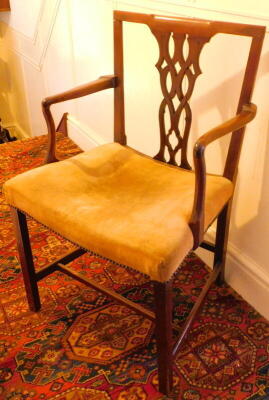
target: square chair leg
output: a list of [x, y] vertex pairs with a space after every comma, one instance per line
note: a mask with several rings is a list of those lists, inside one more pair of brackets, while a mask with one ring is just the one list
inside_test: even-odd
[[216, 247], [214, 259], [214, 267], [221, 263], [221, 270], [216, 282], [219, 287], [225, 282], [225, 267], [227, 248], [228, 237], [230, 220], [231, 209], [232, 201], [230, 200], [228, 204], [227, 204], [219, 215], [217, 221], [216, 243]]
[[35, 272], [33, 260], [31, 247], [30, 243], [26, 217], [23, 213], [16, 209], [12, 207], [11, 212], [13, 218], [18, 249], [19, 255], [22, 271], [25, 287], [27, 298], [30, 310], [35, 312], [39, 310], [41, 306], [36, 277], [35, 276]]
[[158, 368], [159, 391], [168, 396], [172, 389], [172, 314], [172, 283], [170, 282], [165, 283], [155, 282], [154, 283], [155, 310], [156, 320], [156, 329], [155, 327], [157, 346]]

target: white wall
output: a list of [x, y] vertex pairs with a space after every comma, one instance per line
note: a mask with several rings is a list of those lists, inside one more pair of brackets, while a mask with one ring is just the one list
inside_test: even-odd
[[[46, 132], [40, 106], [41, 98], [113, 72], [112, 33], [112, 8], [163, 14], [171, 14], [227, 20], [265, 25], [269, 25], [269, 6], [267, 0], [240, 0], [236, 2], [232, 0], [128, 0], [32, 0], [24, 3], [25, 11], [21, 11], [21, 0], [12, 0], [11, 4], [12, 12], [2, 14], [0, 49], [1, 53], [0, 64], [1, 80], [3, 84], [0, 99], [1, 115], [4, 121], [22, 136], [31, 136]], [[269, 192], [267, 183], [269, 171], [268, 115], [269, 65], [269, 42], [267, 33], [262, 56], [253, 101], [258, 104], [258, 114], [247, 130], [243, 151], [232, 219], [227, 274], [228, 281], [261, 312], [269, 318], [268, 302], [269, 290], [269, 271], [267, 265], [267, 249], [269, 234]], [[126, 113], [129, 144], [149, 154], [156, 153], [158, 146], [158, 122], [156, 117], [160, 100], [159, 76], [154, 67], [158, 57], [158, 49], [154, 38], [146, 27], [132, 24], [125, 28], [126, 48]], [[193, 103], [195, 117], [192, 132], [192, 141], [203, 132], [233, 115], [238, 96], [238, 91], [242, 77], [242, 66], [247, 54], [248, 39], [215, 37], [205, 48], [201, 58], [201, 64], [204, 74], [198, 78]], [[68, 111], [72, 114], [69, 126], [71, 136], [84, 148], [112, 140], [112, 111], [113, 103], [112, 92], [107, 92], [55, 106], [56, 119], [60, 118], [63, 112]], [[221, 170], [225, 156], [225, 140], [212, 146], [208, 152], [209, 171]]]

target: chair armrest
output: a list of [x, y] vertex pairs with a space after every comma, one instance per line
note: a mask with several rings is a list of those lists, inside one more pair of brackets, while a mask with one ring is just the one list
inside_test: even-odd
[[50, 108], [51, 105], [62, 102], [78, 98], [107, 89], [111, 88], [115, 88], [117, 85], [117, 77], [113, 75], [103, 76], [96, 80], [86, 84], [78, 86], [74, 88], [64, 92], [43, 99], [42, 104], [42, 109], [44, 117], [45, 118], [48, 130], [48, 151], [46, 156], [45, 163], [49, 163], [57, 161], [55, 150], [56, 137], [55, 133], [56, 133], [55, 125]]
[[192, 213], [189, 224], [193, 234], [194, 240], [194, 249], [199, 245], [203, 238], [204, 230], [204, 209], [206, 185], [206, 167], [204, 153], [207, 145], [231, 132], [237, 132], [253, 119], [255, 118], [257, 107], [253, 104], [246, 104], [242, 106], [242, 111], [233, 118], [219, 125], [206, 133], [199, 138], [194, 145], [193, 154], [195, 174], [195, 193]]
[[53, 104], [66, 101], [77, 98], [85, 96], [105, 89], [112, 88], [116, 87], [116, 82], [117, 78], [113, 75], [105, 76], [101, 77], [94, 81], [76, 87], [64, 92], [45, 98], [42, 102], [42, 106], [47, 107]]

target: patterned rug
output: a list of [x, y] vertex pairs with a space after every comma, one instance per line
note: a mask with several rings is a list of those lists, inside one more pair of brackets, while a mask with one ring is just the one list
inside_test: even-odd
[[[7, 400], [128, 400], [165, 399], [157, 390], [156, 357], [156, 347], [153, 323], [122, 305], [114, 303], [106, 297], [60, 273], [54, 273], [40, 282], [42, 308], [39, 313], [32, 313], [28, 311], [8, 207], [1, 196], [0, 201], [1, 230], [0, 280], [0, 398]], [[174, 398], [181, 400], [269, 400], [269, 324], [249, 305], [244, 301], [229, 287], [212, 287], [201, 311], [174, 365]], [[128, 298], [152, 309], [152, 284], [139, 274], [90, 255], [84, 255], [71, 264], [73, 268], [102, 284], [123, 294]], [[199, 294], [208, 274], [208, 268], [194, 255], [190, 255], [183, 264], [174, 281], [174, 322], [180, 328]], [[46, 136], [0, 145], [0, 174], [1, 184], [10, 177], [40, 165], [43, 160]], [[37, 269], [52, 261], [71, 248], [70, 244], [35, 222], [30, 221], [30, 230]], [[69, 157], [79, 151], [73, 143], [65, 138], [60, 137], [58, 143], [62, 156]]]

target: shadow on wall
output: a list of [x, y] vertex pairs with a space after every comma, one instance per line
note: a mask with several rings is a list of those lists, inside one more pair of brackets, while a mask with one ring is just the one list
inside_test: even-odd
[[[269, 52], [266, 52], [261, 58], [253, 101], [258, 107], [258, 111], [257, 116], [246, 131], [241, 160], [239, 166], [239, 173], [236, 186], [234, 202], [234, 210], [237, 216], [237, 211], [244, 206], [244, 211], [246, 215], [243, 222], [237, 217], [231, 219], [231, 233], [232, 240], [239, 248], [248, 250], [248, 254], [259, 264], [265, 266], [265, 249], [267, 249], [269, 233], [269, 191], [268, 187], [269, 177], [269, 107], [265, 101], [269, 88], [261, 87], [257, 90], [259, 80], [269, 74]], [[207, 112], [216, 107], [222, 122], [235, 115], [238, 98], [233, 99], [228, 104], [227, 97], [233, 92], [238, 93], [238, 97], [240, 92], [235, 90], [239, 85], [243, 77], [243, 72], [241, 71], [225, 81], [219, 86], [201, 96], [193, 101], [193, 113], [199, 115]], [[209, 172], [213, 172], [222, 173], [226, 158], [230, 135], [228, 135], [224, 140], [220, 140], [217, 144], [212, 146], [213, 152], [209, 149], [206, 159], [209, 166]], [[204, 133], [199, 130], [197, 121], [194, 117], [192, 128], [192, 140], [195, 140]], [[211, 171], [212, 159], [216, 161], [216, 154], [214, 154], [214, 149], [220, 158], [217, 163], [221, 168], [217, 171]], [[247, 197], [249, 190], [252, 194], [256, 207], [252, 207], [253, 202]], [[253, 139], [258, 143], [262, 143], [262, 146], [251, 146]], [[216, 104], [216, 99], [222, 99], [221, 104]], [[261, 150], [260, 154], [253, 154], [253, 151]], [[249, 135], [256, 135], [256, 138], [247, 137]], [[246, 144], [246, 138], [251, 140]], [[214, 124], [208, 128], [213, 128]]]
[[0, 22], [0, 28], [1, 34], [5, 43], [4, 46], [3, 56], [0, 60], [1, 88], [0, 101], [1, 115], [4, 126], [6, 123], [15, 125], [16, 129], [16, 133], [20, 136], [27, 134], [30, 136], [30, 127], [26, 96], [26, 89], [24, 85], [24, 77], [22, 61], [20, 56], [10, 49], [14, 49], [12, 30], [10, 30], [8, 26]]
[[[262, 159], [262, 155], [259, 159], [262, 164], [263, 161], [263, 172], [260, 178], [260, 193], [257, 189], [257, 195], [256, 193], [255, 182], [248, 182], [257, 197], [258, 206], [250, 219], [243, 224], [237, 224], [232, 218], [232, 226], [231, 224], [232, 233], [239, 243], [236, 243], [239, 248], [248, 248], [248, 255], [255, 260], [255, 262], [266, 270], [267, 270], [268, 258], [267, 250], [268, 246], [269, 230], [269, 188], [268, 184], [269, 180], [269, 122], [267, 122], [267, 128], [265, 132], [258, 132], [256, 133], [266, 135], [264, 152], [265, 156], [264, 161]], [[241, 202], [243, 201], [248, 202], [248, 198], [242, 199], [241, 195]], [[267, 115], [269, 116], [269, 107], [267, 107], [268, 111]], [[238, 200], [238, 208], [240, 204]]]
[[[199, 116], [205, 114], [210, 110], [217, 109], [220, 116], [220, 123], [221, 123], [234, 116], [236, 112], [237, 105], [239, 98], [243, 75], [243, 70], [239, 71], [239, 72], [223, 82], [212, 90], [208, 91], [202, 96], [193, 100], [192, 104], [193, 114]], [[261, 56], [256, 85], [257, 85], [259, 78], [269, 73], [269, 52]], [[192, 140], [195, 142], [205, 131], [201, 132], [199, 125], [199, 120], [193, 117], [192, 126]], [[229, 141], [225, 138], [225, 145], [220, 145], [221, 155], [221, 167], [225, 164], [227, 150], [227, 146]], [[259, 118], [260, 112], [260, 104], [257, 104], [258, 108], [258, 112], [256, 118]], [[214, 128], [215, 124], [209, 124], [207, 130]], [[231, 99], [231, 93], [236, 93], [235, 97]], [[222, 139], [216, 143], [222, 144], [223, 140]], [[226, 100], [230, 98], [229, 102]], [[253, 102], [255, 103], [255, 97]], [[192, 160], [192, 154], [190, 158]], [[222, 171], [217, 172], [221, 173]]]
[[11, 88], [10, 77], [8, 73], [8, 68], [6, 63], [1, 57], [0, 59], [0, 79], [1, 83], [0, 102], [0, 117], [2, 120], [3, 124], [8, 123], [14, 119], [10, 108], [9, 101], [9, 95]]

